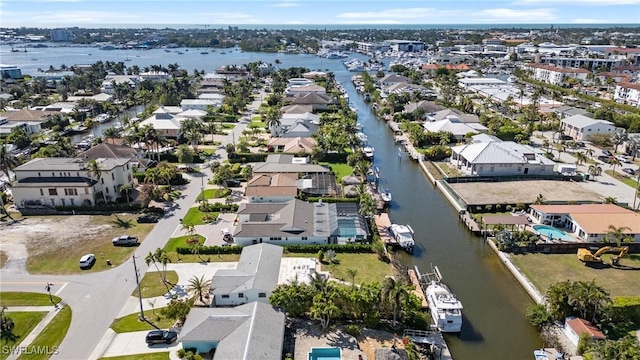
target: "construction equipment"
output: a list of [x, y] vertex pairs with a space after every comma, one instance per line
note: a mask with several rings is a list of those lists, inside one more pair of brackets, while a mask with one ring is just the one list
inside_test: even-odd
[[621, 258], [622, 258], [627, 254], [629, 250], [629, 246], [620, 247], [616, 247], [606, 246], [599, 249], [593, 254], [589, 249], [583, 248], [579, 248], [577, 253], [578, 259], [586, 264], [603, 263], [601, 255], [607, 252], [619, 252], [619, 254], [611, 259], [611, 265], [618, 265]]

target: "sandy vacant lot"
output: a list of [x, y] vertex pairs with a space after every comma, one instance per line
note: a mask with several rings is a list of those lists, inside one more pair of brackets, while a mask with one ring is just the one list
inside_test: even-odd
[[449, 184], [465, 201], [468, 205], [478, 205], [508, 203], [512, 204], [521, 203], [532, 203], [540, 193], [546, 198], [546, 201], [602, 201], [603, 196], [586, 188], [583, 183], [563, 181], [535, 180], [529, 181], [489, 182]]

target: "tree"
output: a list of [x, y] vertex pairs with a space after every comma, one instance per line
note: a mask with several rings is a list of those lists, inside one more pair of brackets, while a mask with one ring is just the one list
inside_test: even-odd
[[12, 318], [5, 314], [7, 307], [3, 305], [0, 309], [0, 334], [3, 338], [5, 337], [9, 337], [13, 335], [13, 329], [15, 328], [15, 324]]
[[568, 281], [552, 284], [546, 294], [547, 305], [550, 316], [556, 321], [562, 321], [569, 316], [577, 316], [595, 322], [601, 320], [605, 315], [605, 311], [611, 302], [611, 299], [608, 291], [593, 281], [588, 282], [582, 281]]
[[129, 197], [129, 194], [133, 189], [132, 185], [128, 184], [123, 184], [125, 185], [121, 185], [120, 189], [120, 193], [124, 195], [128, 205], [130, 201]]
[[615, 170], [616, 166], [620, 166], [621, 164], [620, 160], [614, 157], [612, 157], [606, 162], [612, 167], [612, 171], [615, 175]]
[[395, 328], [397, 324], [397, 315], [403, 299], [409, 296], [408, 290], [405, 284], [399, 281], [397, 281], [391, 277], [387, 277], [383, 282], [383, 286], [381, 292], [381, 299], [383, 303], [391, 304], [393, 317], [392, 323], [392, 327]]
[[194, 159], [194, 151], [186, 145], [180, 145], [178, 148], [177, 153], [178, 161], [181, 163], [192, 163]]
[[105, 129], [103, 133], [103, 137], [106, 139], [111, 139], [113, 145], [114, 143], [115, 145], [115, 139], [120, 138], [121, 132], [121, 131], [122, 130], [111, 127], [106, 129]]
[[602, 169], [600, 166], [594, 165], [590, 165], [588, 169], [588, 173], [592, 176], [594, 177], [594, 179], [602, 173]]
[[617, 227], [614, 225], [608, 225], [608, 231], [605, 235], [604, 240], [611, 242], [615, 242], [618, 247], [620, 247], [622, 242], [624, 241], [627, 236], [624, 232], [631, 232], [630, 228], [625, 226], [621, 227]]
[[347, 268], [349, 269], [346, 269], [347, 274], [351, 280], [352, 285], [355, 285], [355, 279], [357, 275], [358, 271], [358, 269], [351, 268]]
[[187, 290], [194, 298], [198, 298], [201, 304], [206, 305], [205, 298], [209, 298], [209, 293], [211, 282], [210, 280], [205, 280], [203, 275], [199, 278], [195, 275], [189, 279]]
[[543, 194], [539, 194], [536, 199], [535, 198], [534, 204], [538, 205], [545, 204], [543, 203], [547, 200], [546, 199]]
[[277, 286], [271, 294], [269, 300], [270, 304], [277, 307], [283, 308], [290, 317], [300, 317], [308, 313], [312, 305], [315, 294], [311, 286], [304, 283], [301, 283], [296, 280], [289, 284], [282, 284]]
[[165, 307], [160, 309], [160, 314], [167, 318], [174, 320], [178, 320], [183, 324], [191, 308], [191, 303], [182, 299], [172, 298], [169, 304]]
[[366, 192], [360, 194], [359, 208], [359, 212], [367, 218], [372, 218], [375, 213], [377, 205], [375, 200], [372, 195]]
[[616, 128], [611, 136], [611, 140], [613, 144], [615, 147], [615, 152], [617, 152], [618, 148], [618, 146], [624, 143], [628, 138], [628, 136], [624, 129], [620, 128]]
[[322, 292], [317, 294], [313, 297], [313, 301], [310, 309], [310, 313], [313, 318], [319, 320], [323, 329], [327, 329], [332, 318], [340, 316], [340, 309], [335, 304], [334, 298], [336, 293], [332, 291], [325, 293]]
[[[87, 164], [87, 172], [88, 176], [100, 183], [100, 182], [102, 175], [102, 171], [100, 165], [95, 159], [91, 159]], [[101, 191], [103, 198], [104, 202], [107, 203], [106, 194], [104, 189], [101, 185], [102, 190]]]
[[202, 139], [204, 130], [203, 125], [200, 121], [193, 119], [185, 119], [181, 124], [181, 131], [183, 135], [190, 143], [193, 149], [193, 150], [197, 152], [197, 148], [199, 143]]
[[195, 226], [192, 224], [183, 224], [182, 229], [187, 231], [188, 235], [185, 241], [186, 244], [192, 247], [192, 251], [201, 261], [202, 259], [199, 253], [201, 245], [200, 244], [200, 239], [199, 235], [195, 233]]
[[[149, 252], [145, 258], [145, 263], [148, 265], [152, 263], [155, 267], [160, 277], [163, 284], [169, 292], [170, 287], [168, 282], [166, 278], [166, 265], [171, 261], [166, 252], [166, 251], [161, 248], [157, 248], [154, 252]], [[157, 264], [161, 264], [163, 267], [162, 272]]]
[[0, 170], [6, 175], [10, 185], [11, 183], [11, 178], [10, 173], [14, 168], [18, 166], [19, 162], [18, 158], [9, 153], [6, 146], [0, 145]]

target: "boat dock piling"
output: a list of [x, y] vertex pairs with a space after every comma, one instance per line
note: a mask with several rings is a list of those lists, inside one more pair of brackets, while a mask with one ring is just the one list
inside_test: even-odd
[[459, 213], [459, 217], [472, 232], [477, 235], [480, 235], [482, 231], [481, 231], [480, 227], [474, 219], [473, 219], [468, 211], [460, 211]]
[[431, 350], [435, 356], [435, 359], [444, 360], [452, 360], [452, 356], [444, 339], [441, 332], [437, 331], [427, 331], [421, 330], [405, 329], [403, 335], [410, 338], [414, 343], [419, 344], [428, 344], [431, 346]]
[[414, 286], [416, 288], [412, 291], [421, 302], [421, 306], [422, 310], [424, 310], [428, 309], [428, 303], [425, 295], [415, 270], [413, 269], [409, 269], [408, 271], [408, 275], [411, 282]]

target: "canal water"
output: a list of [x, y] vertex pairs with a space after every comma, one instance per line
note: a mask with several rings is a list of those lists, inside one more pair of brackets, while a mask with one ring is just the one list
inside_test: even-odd
[[[399, 158], [397, 145], [393, 142], [393, 135], [384, 122], [376, 118], [358, 94], [350, 80], [353, 73], [348, 72], [339, 60], [329, 60], [310, 55], [250, 53], [234, 51], [221, 54], [221, 49], [203, 56], [200, 49], [182, 49], [183, 55], [158, 49], [149, 50], [107, 51], [91, 47], [73, 47], [27, 48], [27, 52], [12, 53], [9, 46], [0, 46], [1, 63], [20, 66], [25, 74], [35, 74], [38, 68], [45, 70], [52, 66], [94, 63], [99, 60], [123, 61], [125, 57], [132, 58], [125, 66], [137, 65], [141, 67], [176, 63], [190, 72], [194, 69], [212, 72], [221, 65], [233, 64], [240, 65], [255, 61], [262, 61], [281, 67], [305, 67], [315, 70], [332, 71], [348, 92], [351, 102], [358, 110], [358, 121], [362, 123], [370, 144], [375, 148], [375, 166], [380, 168], [381, 181], [393, 194], [390, 216], [393, 222], [410, 225], [415, 230], [416, 250], [412, 256], [403, 253], [402, 260], [409, 267], [417, 266], [424, 273], [433, 265], [439, 267], [446, 282], [464, 305], [464, 319], [462, 331], [459, 335], [447, 335], [446, 339], [455, 360], [527, 360], [532, 358], [532, 350], [542, 345], [537, 332], [525, 319], [526, 307], [534, 303], [482, 239], [471, 234], [458, 220], [456, 211], [429, 182], [417, 163], [405, 156]], [[105, 122], [95, 131], [97, 137], [104, 128], [111, 126]], [[365, 59], [363, 55], [353, 54], [351, 58]]]

